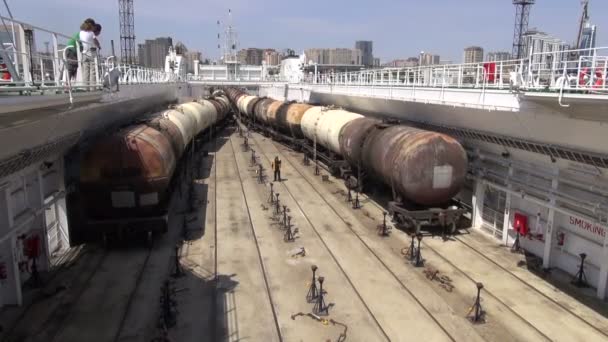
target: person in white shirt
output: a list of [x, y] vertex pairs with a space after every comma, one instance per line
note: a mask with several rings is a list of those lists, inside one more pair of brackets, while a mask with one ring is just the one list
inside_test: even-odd
[[96, 23], [86, 22], [81, 25], [81, 30], [79, 34], [79, 39], [82, 46], [82, 60], [83, 64], [82, 73], [82, 79], [85, 86], [91, 86], [96, 83], [95, 60], [97, 49], [95, 42], [95, 35], [93, 32]]

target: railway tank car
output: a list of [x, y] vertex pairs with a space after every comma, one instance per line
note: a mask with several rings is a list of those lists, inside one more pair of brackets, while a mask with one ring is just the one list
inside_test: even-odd
[[[467, 161], [466, 152], [456, 140], [446, 135], [400, 125], [385, 125], [374, 120], [366, 118], [361, 118], [347, 123], [342, 130], [341, 145], [345, 155], [351, 154], [348, 158], [358, 163], [376, 177], [392, 187], [407, 200], [426, 206], [438, 205], [446, 202], [457, 194], [464, 184], [467, 167]], [[353, 154], [353, 147], [358, 148], [358, 157]], [[360, 134], [359, 129], [365, 132]]]
[[[242, 107], [242, 113], [251, 118], [255, 118], [264, 125], [295, 138], [305, 138], [318, 144], [333, 154], [341, 155], [349, 164], [356, 168], [363, 168], [375, 178], [392, 187], [403, 201], [420, 206], [434, 206], [446, 204], [458, 193], [464, 184], [467, 167], [467, 159], [465, 150], [455, 139], [443, 134], [401, 125], [387, 125], [377, 120], [366, 118], [359, 114], [340, 109], [263, 99], [250, 108]], [[232, 100], [245, 97], [254, 98], [236, 89], [231, 89], [229, 96]]]
[[283, 107], [277, 118], [278, 122], [279, 130], [286, 134], [288, 134], [297, 139], [304, 138], [304, 134], [301, 128], [301, 121], [304, 115], [312, 106], [307, 104], [299, 103], [293, 103]]
[[91, 230], [90, 235], [123, 234], [123, 229], [132, 232], [165, 232], [167, 228], [166, 223], [166, 216], [171, 193], [171, 182], [180, 159], [195, 137], [222, 121], [230, 110], [229, 99], [221, 92], [216, 92], [211, 97], [179, 105], [171, 109], [150, 115], [136, 124], [124, 128], [94, 143], [84, 154], [80, 167], [79, 191], [81, 195], [87, 230]]

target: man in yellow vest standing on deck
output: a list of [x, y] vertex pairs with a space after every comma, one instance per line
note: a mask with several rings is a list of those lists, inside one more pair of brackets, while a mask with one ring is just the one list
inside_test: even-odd
[[281, 161], [279, 157], [277, 156], [276, 156], [271, 165], [274, 172], [274, 181], [281, 181], [281, 176], [280, 172], [281, 166]]

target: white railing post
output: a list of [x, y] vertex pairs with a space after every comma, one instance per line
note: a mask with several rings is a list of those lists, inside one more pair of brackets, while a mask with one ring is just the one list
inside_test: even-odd
[[99, 59], [99, 58], [97, 54], [95, 54], [93, 61], [95, 76], [95, 83], [97, 83], [93, 86], [98, 87], [100, 84], [99, 65], [98, 61]]
[[500, 61], [498, 74], [496, 79], [499, 90], [503, 88], [503, 72], [504, 74], [503, 65], [503, 61]]
[[77, 53], [78, 69], [78, 71], [76, 77], [76, 84], [78, 85], [82, 85], [84, 80], [83, 79], [82, 71], [84, 66], [83, 55], [80, 48], [81, 42], [77, 41], [74, 43], [76, 44], [75, 48]]
[[602, 89], [606, 90], [606, 81], [608, 77], [607, 73], [608, 71], [608, 58], [604, 58], [604, 67], [602, 75], [603, 75], [603, 82]]
[[458, 87], [462, 87], [463, 81], [463, 74], [464, 70], [462, 65], [459, 65], [458, 76]]
[[597, 49], [593, 49], [592, 62], [592, 67], [590, 73], [590, 88], [593, 88], [595, 84], [596, 73], [597, 53]]
[[[53, 33], [52, 35], [53, 53], [53, 79], [56, 86], [60, 86], [60, 81], [61, 79], [59, 74], [60, 72], [60, 63], [58, 47], [58, 43], [57, 34]], [[64, 68], [66, 67], [68, 66], [64, 66]]]
[[550, 77], [550, 87], [554, 87], [555, 85], [556, 80], [556, 76], [557, 62], [558, 56], [556, 52], [553, 53], [552, 61]]
[[22, 24], [17, 24], [18, 32], [18, 42], [15, 42], [15, 50], [20, 45], [24, 52], [20, 52], [21, 57], [22, 65], [23, 80], [26, 86], [30, 86], [32, 82], [31, 68], [30, 63], [29, 54], [26, 49], [27, 43], [25, 36], [25, 32], [24, 28]]
[[[578, 70], [577, 74], [576, 89], [579, 89], [581, 86], [581, 76], [582, 72], [581, 67], [582, 63], [582, 59], [583, 58], [579, 57], [578, 61], [577, 72]], [[583, 80], [583, 88], [584, 86], [584, 78]]]
[[528, 65], [528, 81], [527, 79], [528, 86], [531, 84], [533, 88], [535, 85], [533, 72], [534, 64], [534, 54], [532, 53], [532, 49], [530, 49]]

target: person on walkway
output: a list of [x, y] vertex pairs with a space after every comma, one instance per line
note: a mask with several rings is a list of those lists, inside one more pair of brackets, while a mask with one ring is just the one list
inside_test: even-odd
[[[81, 27], [81, 30], [79, 36], [82, 48], [82, 60], [83, 64], [82, 75], [82, 79], [85, 86], [95, 86], [97, 80], [96, 78], [97, 74], [95, 66], [96, 65], [97, 47], [95, 44], [95, 36], [94, 32], [95, 26], [95, 22], [89, 22], [85, 21]], [[87, 87], [88, 90], [92, 88]]]
[[95, 25], [94, 19], [88, 18], [81, 25], [81, 30], [74, 34], [68, 41], [66, 47], [66, 65], [68, 73], [68, 77], [72, 80], [76, 78], [78, 67], [78, 55], [77, 46], [81, 47], [80, 48], [80, 52], [82, 52], [83, 48], [80, 37], [80, 32], [89, 25]]
[[272, 162], [272, 168], [274, 172], [274, 181], [281, 181], [281, 176], [280, 172], [281, 166], [281, 160], [277, 155], [274, 160]]

